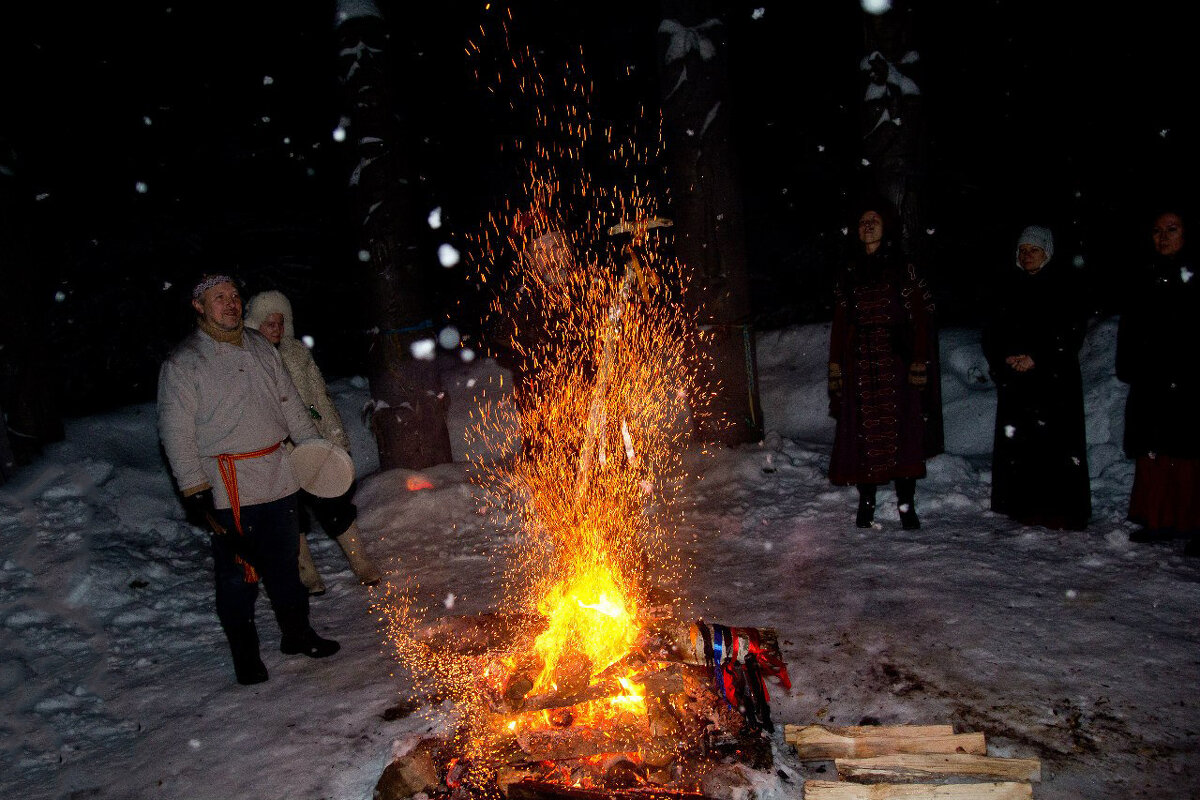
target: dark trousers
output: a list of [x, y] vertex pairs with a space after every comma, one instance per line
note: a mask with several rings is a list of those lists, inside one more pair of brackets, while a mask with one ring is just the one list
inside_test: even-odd
[[211, 536], [215, 570], [216, 608], [221, 625], [232, 638], [253, 628], [259, 582], [247, 582], [244, 566], [235, 560], [239, 554], [254, 567], [267, 594], [281, 631], [289, 635], [302, 635], [308, 630], [309, 600], [308, 591], [300, 580], [298, 566], [299, 532], [297, 514], [297, 495], [293, 494], [272, 502], [241, 507], [242, 536], [237, 533], [231, 509], [217, 510], [216, 517], [229, 533]]

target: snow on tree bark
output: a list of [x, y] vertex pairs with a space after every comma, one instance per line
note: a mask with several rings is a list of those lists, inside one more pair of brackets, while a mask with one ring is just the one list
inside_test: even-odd
[[724, 26], [713, 3], [702, 0], [663, 0], [660, 34], [660, 89], [663, 100], [663, 126], [677, 255], [693, 274], [686, 300], [702, 310], [698, 318], [705, 330], [704, 342], [711, 357], [712, 374], [700, 377], [716, 391], [709, 405], [712, 415], [697, 418], [698, 434], [705, 439], [733, 444], [762, 439], [763, 423], [758, 387], [755, 335], [751, 325], [741, 187], [733, 154]]
[[378, 444], [381, 469], [404, 468], [419, 469], [453, 460], [446, 420], [447, 402], [436, 359], [417, 357], [419, 343], [435, 336], [430, 310], [428, 278], [411, 243], [417, 240], [416, 230], [421, 220], [416, 210], [403, 99], [396, 96], [387, 72], [387, 29], [381, 13], [370, 0], [339, 0], [335, 25], [346, 107], [341, 125], [353, 153], [354, 165], [346, 180], [351, 219], [360, 226], [360, 251], [367, 267], [364, 279], [373, 329], [369, 377], [373, 400], [369, 422]]

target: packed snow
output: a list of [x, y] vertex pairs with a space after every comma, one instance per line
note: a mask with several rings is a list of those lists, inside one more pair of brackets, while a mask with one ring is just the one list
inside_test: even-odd
[[[890, 490], [882, 490], [876, 528], [854, 528], [855, 489], [830, 486], [825, 476], [833, 430], [824, 393], [829, 325], [814, 324], [761, 334], [758, 341], [766, 438], [761, 444], [690, 451], [686, 514], [676, 546], [692, 560], [692, 574], [668, 584], [692, 615], [725, 624], [778, 630], [794, 688], [771, 687], [776, 769], [753, 783], [759, 797], [800, 797], [802, 777], [832, 778], [828, 766], [800, 764], [782, 738], [782, 724], [944, 724], [987, 734], [990, 754], [1043, 759], [1034, 798], [1200, 797], [1196, 687], [1200, 681], [1200, 564], [1181, 555], [1182, 544], [1131, 545], [1125, 513], [1133, 469], [1120, 450], [1124, 388], [1113, 376], [1114, 319], [1094, 324], [1082, 354], [1095, 517], [1086, 533], [1027, 528], [988, 511], [994, 394], [975, 330], [943, 330], [941, 345], [947, 453], [933, 459], [916, 495], [923, 528], [901, 531]], [[0, 690], [4, 706], [0, 783], [7, 798], [318, 798], [366, 800], [391, 756], [452, 724], [454, 709], [430, 704], [409, 714], [408, 687], [371, 605], [407, 586], [434, 616], [492, 611], [501, 589], [495, 559], [512, 533], [480, 510], [482, 490], [470, 481], [464, 432], [474, 407], [503, 393], [494, 361], [446, 361], [456, 462], [423, 471], [379, 471], [375, 446], [360, 417], [370, 395], [361, 377], [330, 385], [350, 431], [360, 482], [357, 499], [368, 548], [389, 579], [374, 590], [358, 585], [335, 544], [319, 533], [309, 539], [329, 591], [311, 602], [314, 626], [342, 643], [342, 651], [324, 661], [282, 655], [265, 596], [258, 605], [268, 683], [239, 687], [213, 609], [211, 568], [205, 534], [187, 525], [160, 455], [152, 403], [70, 422], [67, 437], [0, 489]]]

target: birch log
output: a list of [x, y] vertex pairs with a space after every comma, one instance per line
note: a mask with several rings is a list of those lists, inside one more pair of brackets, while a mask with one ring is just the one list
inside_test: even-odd
[[903, 782], [954, 778], [999, 781], [1026, 781], [1037, 782], [1041, 780], [1040, 760], [1036, 759], [1003, 758], [954, 753], [950, 754], [899, 754], [865, 758], [835, 759], [835, 765], [839, 776], [846, 780], [861, 782], [891, 781]]
[[1008, 782], [934, 785], [924, 784], [859, 784], [847, 782], [807, 781], [804, 787], [804, 800], [1032, 800], [1032, 787], [1030, 783]]

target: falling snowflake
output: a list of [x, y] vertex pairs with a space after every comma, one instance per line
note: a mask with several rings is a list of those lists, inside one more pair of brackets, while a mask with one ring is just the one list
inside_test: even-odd
[[314, 338], [310, 335], [306, 335], [300, 338], [302, 342], [307, 348], [312, 349], [314, 346], [315, 342]]
[[460, 359], [465, 363], [469, 363], [473, 361], [476, 355], [473, 349], [469, 348], [463, 348], [460, 352]]
[[145, 194], [148, 190], [148, 184], [143, 181], [137, 181], [135, 184], [135, 189], [138, 193]]
[[442, 602], [443, 606], [447, 609], [452, 609], [454, 605], [457, 598], [455, 594], [451, 592], [447, 594], [445, 598]]
[[1014, 438], [1016, 428], [1012, 425], [1006, 425], [1004, 428], [1004, 433], [1007, 438]]
[[461, 341], [461, 335], [457, 328], [453, 326], [447, 326], [438, 333], [438, 342], [444, 349], [452, 349], [458, 346]]
[[431, 229], [440, 229], [442, 222], [441, 216], [442, 212], [441, 207], [436, 207], [430, 211], [427, 220], [428, 224]]
[[438, 249], [438, 258], [441, 265], [446, 268], [451, 268], [459, 263], [460, 257], [458, 250], [449, 244], [442, 244]]
[[358, 250], [358, 259], [362, 262], [370, 262], [370, 255], [369, 251], [365, 249]]
[[428, 338], [415, 341], [410, 345], [410, 352], [415, 359], [422, 360], [433, 360], [436, 352], [436, 343], [434, 339]]
[[752, 19], [756, 20], [760, 19], [764, 16], [765, 12], [765, 8], [761, 7], [753, 9], [752, 15]]

